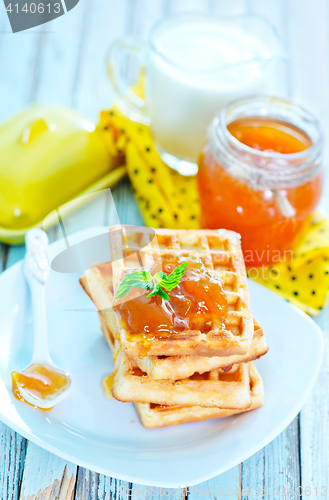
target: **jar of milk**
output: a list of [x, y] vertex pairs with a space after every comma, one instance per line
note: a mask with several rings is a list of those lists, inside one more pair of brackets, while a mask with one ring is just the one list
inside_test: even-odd
[[[220, 18], [208, 15], [187, 14], [168, 18], [153, 26], [147, 43], [128, 38], [115, 42], [110, 49], [107, 61], [111, 81], [116, 94], [118, 107], [131, 119], [151, 126], [152, 132], [157, 150], [164, 162], [186, 176], [196, 174], [198, 155], [207, 138], [207, 130], [213, 119], [227, 102], [242, 97], [254, 94], [286, 91], [282, 86], [282, 62], [285, 58], [280, 41], [273, 28], [262, 18], [256, 16], [228, 17]], [[132, 75], [139, 72], [145, 80], [144, 98], [135, 92]]]

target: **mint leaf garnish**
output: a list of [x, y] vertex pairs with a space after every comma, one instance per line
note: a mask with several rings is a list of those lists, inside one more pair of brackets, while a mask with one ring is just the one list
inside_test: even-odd
[[152, 274], [148, 271], [133, 271], [126, 275], [120, 285], [116, 294], [116, 299], [119, 299], [125, 295], [129, 292], [131, 288], [137, 288], [149, 290], [153, 288], [154, 284]]
[[156, 295], [158, 295], [168, 301], [170, 300], [169, 296], [168, 295], [165, 291], [161, 289], [159, 285], [156, 285], [152, 292], [147, 295], [147, 297], [152, 297]]
[[170, 291], [178, 285], [186, 270], [186, 268], [189, 262], [184, 262], [184, 263], [176, 267], [172, 273], [167, 276], [164, 272], [158, 272], [152, 278], [150, 271], [133, 271], [126, 275], [120, 284], [116, 295], [116, 299], [120, 299], [124, 296], [133, 288], [151, 290], [147, 297], [152, 297], [157, 295], [168, 301], [169, 301], [169, 296], [164, 290]]
[[160, 278], [159, 285], [161, 287], [168, 291], [170, 291], [178, 285], [181, 279], [185, 273], [187, 265], [189, 264], [188, 262], [184, 262], [184, 263], [176, 267], [173, 272], [168, 275], [168, 276], [164, 273], [156, 273], [155, 278], [157, 281], [159, 277]]

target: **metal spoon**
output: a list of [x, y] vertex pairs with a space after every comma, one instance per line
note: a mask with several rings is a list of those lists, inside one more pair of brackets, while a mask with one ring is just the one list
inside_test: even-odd
[[50, 272], [50, 267], [47, 255], [48, 238], [45, 232], [40, 229], [30, 229], [26, 235], [26, 253], [24, 261], [24, 274], [29, 286], [31, 294], [34, 323], [34, 339], [33, 358], [31, 364], [20, 372], [13, 372], [12, 376], [13, 382], [13, 392], [18, 391], [18, 399], [23, 399], [28, 403], [41, 409], [49, 409], [62, 400], [68, 395], [72, 386], [72, 380], [70, 375], [56, 366], [50, 356], [48, 346], [46, 312], [45, 294], [46, 282]]

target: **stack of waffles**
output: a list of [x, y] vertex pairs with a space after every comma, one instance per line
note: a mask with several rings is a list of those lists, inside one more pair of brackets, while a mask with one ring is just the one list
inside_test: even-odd
[[[90, 268], [79, 281], [97, 308], [103, 334], [113, 354], [114, 364], [113, 374], [110, 378], [113, 398], [123, 402], [133, 402], [142, 424], [147, 428], [155, 428], [228, 416], [256, 409], [262, 405], [264, 396], [263, 383], [253, 361], [266, 353], [268, 349], [262, 328], [253, 317], [250, 308], [246, 275], [239, 234], [224, 230], [208, 230], [192, 231], [139, 228], [132, 226], [121, 226], [110, 229], [111, 262], [100, 263]], [[131, 330], [127, 318], [133, 317], [138, 303], [134, 299], [142, 294], [147, 295], [147, 290], [134, 289], [125, 297], [116, 301], [117, 291], [125, 276], [133, 270], [147, 269], [152, 271], [167, 258], [177, 261], [202, 262], [208, 276], [220, 281], [225, 302], [225, 317], [211, 316], [211, 321], [200, 321], [198, 329], [184, 328], [173, 331], [166, 329], [155, 332], [146, 328], [142, 331]], [[144, 307], [145, 324], [153, 325], [146, 317], [153, 312]], [[120, 315], [120, 304], [125, 304], [126, 317]]]

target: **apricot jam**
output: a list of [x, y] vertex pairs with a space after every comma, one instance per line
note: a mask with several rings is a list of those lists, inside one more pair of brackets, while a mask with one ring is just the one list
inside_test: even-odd
[[[168, 275], [179, 265], [185, 262], [189, 262], [184, 275], [178, 285], [172, 291], [167, 291], [170, 298], [169, 302], [158, 296], [148, 298], [146, 292], [130, 300], [127, 294], [127, 300], [113, 307], [124, 327], [129, 333], [132, 341], [136, 335], [147, 341], [155, 337], [165, 337], [175, 335], [175, 332], [180, 332], [184, 330], [198, 330], [202, 332], [209, 332], [213, 327], [214, 321], [224, 325], [224, 319], [227, 313], [227, 305], [226, 296], [222, 286], [222, 282], [219, 278], [211, 276], [200, 259], [187, 257], [179, 257], [171, 255], [162, 256], [162, 271]], [[158, 263], [150, 270], [152, 275], [159, 271]]]
[[33, 405], [32, 405], [24, 399], [19, 390], [20, 387], [39, 400], [45, 400], [64, 391], [68, 385], [67, 377], [59, 373], [55, 372], [53, 368], [45, 364], [34, 363], [22, 372], [12, 372], [12, 391], [15, 398], [19, 400], [44, 411], [48, 411]]
[[310, 138], [300, 130], [293, 126], [285, 123], [267, 119], [255, 117], [243, 118], [230, 122], [227, 126], [228, 131], [239, 141], [253, 149], [268, 152], [275, 152], [283, 154], [288, 154], [297, 153], [306, 149], [312, 145]]
[[315, 209], [321, 196], [323, 184], [323, 178], [321, 166], [321, 154], [322, 146], [321, 131], [315, 118], [300, 107], [288, 101], [263, 97], [237, 101], [224, 109], [219, 117], [214, 120], [210, 133], [210, 141], [202, 150], [199, 160], [199, 170], [197, 178], [204, 228], [214, 229], [223, 227], [240, 233], [242, 237], [241, 241], [246, 263], [249, 267], [272, 263], [292, 256], [291, 247], [303, 227], [305, 220]]

